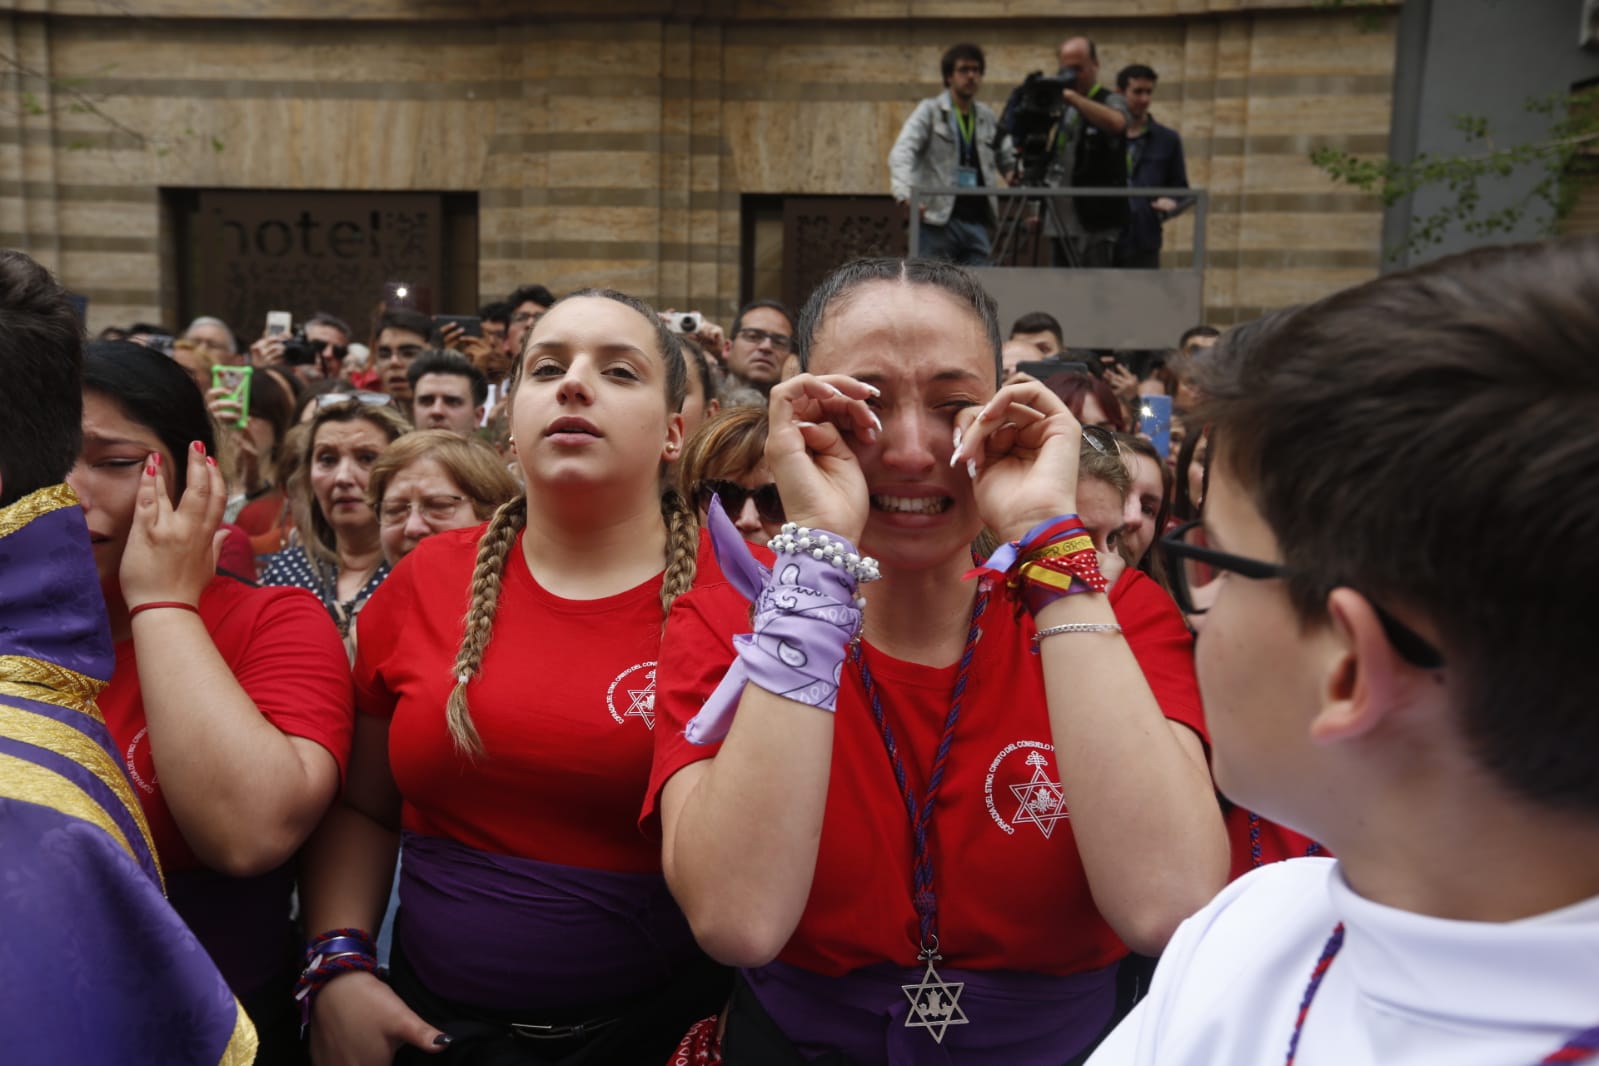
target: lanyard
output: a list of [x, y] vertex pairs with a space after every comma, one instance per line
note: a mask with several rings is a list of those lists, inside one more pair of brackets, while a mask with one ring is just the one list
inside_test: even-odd
[[[1297, 1014], [1286, 1057], [1286, 1066], [1293, 1066], [1303, 1025], [1323, 978], [1343, 946], [1345, 934], [1345, 926], [1341, 921], [1334, 929], [1314, 967]], [[1587, 1062], [1599, 1053], [1599, 1026], [1576, 1033], [1559, 1048], [1539, 1060], [1536, 1066], [1557, 1066]]]
[[970, 626], [960, 660], [949, 709], [921, 803], [917, 799], [873, 679], [857, 641], [850, 650], [865, 689], [912, 826], [914, 853], [912, 896], [919, 923], [920, 950], [918, 960], [926, 962], [926, 971], [919, 984], [901, 986], [913, 1007], [905, 1021], [906, 1028], [925, 1027], [939, 1044], [948, 1026], [968, 1023], [958, 1001], [965, 982], [943, 982], [933, 965], [938, 958], [937, 905], [928, 830], [969, 678], [969, 674], [980, 633], [980, 619], [986, 608], [990, 589], [984, 582], [975, 601]]

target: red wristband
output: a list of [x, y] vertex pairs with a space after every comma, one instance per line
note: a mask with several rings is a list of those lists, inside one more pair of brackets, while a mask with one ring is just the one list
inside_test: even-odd
[[142, 612], [155, 609], [168, 608], [187, 610], [197, 615], [200, 613], [197, 606], [186, 602], [176, 601], [151, 601], [129, 608], [128, 613], [130, 619]]

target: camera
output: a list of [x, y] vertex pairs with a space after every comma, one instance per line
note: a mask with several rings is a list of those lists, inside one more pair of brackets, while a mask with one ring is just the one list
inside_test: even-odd
[[685, 312], [672, 315], [669, 324], [671, 329], [675, 332], [685, 335], [693, 335], [699, 332], [703, 322], [702, 315], [697, 312]]
[[308, 340], [303, 327], [298, 327], [286, 336], [283, 342], [283, 360], [290, 365], [311, 365], [317, 362], [317, 346]]
[[1076, 67], [1062, 67], [1054, 77], [1045, 77], [1041, 71], [1032, 72], [1011, 94], [1003, 122], [1011, 134], [1020, 164], [1022, 185], [1043, 186], [1053, 149], [1054, 133], [1065, 114], [1066, 105], [1062, 92], [1075, 86], [1078, 75]]

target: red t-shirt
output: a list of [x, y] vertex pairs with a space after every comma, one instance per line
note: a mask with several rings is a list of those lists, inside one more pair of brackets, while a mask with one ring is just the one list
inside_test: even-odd
[[[990, 600], [929, 833], [935, 872], [941, 950], [950, 967], [1068, 974], [1106, 966], [1127, 952], [1092, 902], [1063, 801], [1049, 725], [1040, 659], [1030, 651], [1034, 622], [997, 593]], [[877, 963], [915, 964], [919, 923], [912, 904], [913, 845], [909, 819], [858, 671], [846, 660], [836, 717], [831, 775], [815, 877], [806, 909], [780, 960], [823, 975], [838, 976]], [[716, 754], [719, 745], [694, 746], [682, 734], [731, 661], [731, 635], [749, 630], [748, 603], [727, 585], [697, 589], [675, 607], [662, 652], [661, 716], [644, 824], [653, 828], [661, 786], [681, 767]], [[1164, 714], [1204, 734], [1188, 632], [1172, 600], [1149, 578], [1129, 569], [1111, 591], [1110, 601]], [[864, 655], [917, 795], [922, 796], [959, 668], [932, 668], [893, 659], [866, 645]]]
[[[341, 779], [347, 764], [353, 721], [349, 664], [337, 631], [316, 597], [302, 589], [257, 587], [220, 574], [204, 589], [198, 604], [202, 621], [233, 676], [265, 718], [286, 735], [311, 739], [328, 750], [337, 760]], [[111, 682], [97, 700], [148, 819], [161, 864], [170, 871], [202, 867], [176, 824], [163, 796], [152, 759], [132, 638], [115, 644], [116, 666]]]
[[[563, 600], [539, 586], [525, 564], [520, 533], [508, 556], [492, 632], [478, 677], [467, 689], [471, 715], [485, 750], [476, 760], [458, 752], [446, 729], [444, 708], [450, 693], [479, 539], [485, 526], [431, 536], [399, 564], [361, 612], [355, 675], [359, 709], [389, 719], [390, 768], [403, 799], [402, 824], [414, 832], [451, 839], [479, 850], [571, 866], [622, 872], [660, 872], [660, 848], [637, 832], [636, 821], [650, 767], [655, 712], [656, 664], [661, 644], [660, 575], [619, 594], [592, 600]], [[702, 541], [700, 569], [721, 580]]]

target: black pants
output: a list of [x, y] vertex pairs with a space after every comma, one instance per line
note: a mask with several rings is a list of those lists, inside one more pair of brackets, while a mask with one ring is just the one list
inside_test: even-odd
[[[455, 1039], [446, 1051], [435, 1055], [406, 1045], [397, 1053], [394, 1066], [663, 1066], [692, 1024], [719, 1011], [726, 1001], [732, 972], [704, 957], [651, 993], [628, 1001], [542, 1015], [532, 1011], [513, 1013], [489, 1011], [452, 1002], [420, 983], [396, 939], [390, 960], [391, 986], [417, 1014]], [[510, 1024], [570, 1025], [594, 1018], [617, 1018], [617, 1022], [585, 1034], [557, 1039], [532, 1039], [516, 1034]]]

